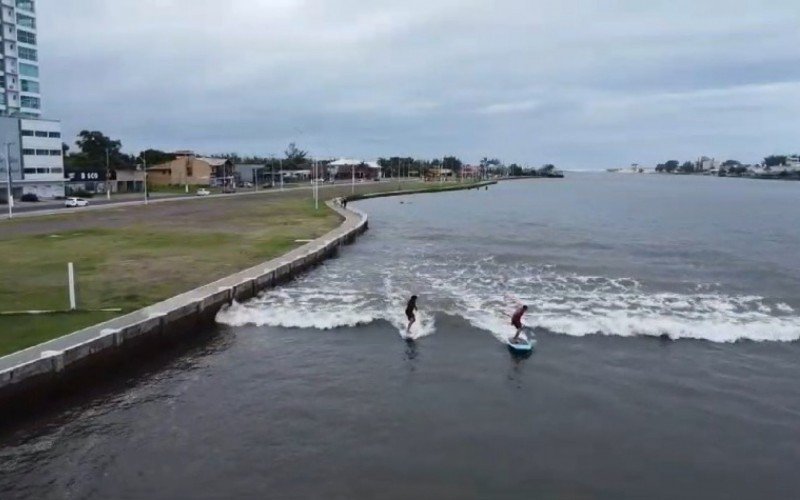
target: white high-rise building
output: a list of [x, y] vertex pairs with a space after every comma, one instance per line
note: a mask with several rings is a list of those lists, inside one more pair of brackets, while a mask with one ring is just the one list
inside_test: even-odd
[[0, 0], [0, 18], [2, 22], [2, 46], [0, 50], [0, 114], [12, 116], [37, 117], [41, 116], [41, 101], [37, 42], [36, 5], [35, 0]]
[[18, 199], [25, 194], [34, 194], [42, 198], [51, 198], [65, 196], [65, 180], [60, 121], [41, 119], [41, 99], [39, 79], [39, 57], [37, 46], [36, 0], [0, 0], [0, 105], [0, 201], [7, 201], [9, 191], [13, 198]]

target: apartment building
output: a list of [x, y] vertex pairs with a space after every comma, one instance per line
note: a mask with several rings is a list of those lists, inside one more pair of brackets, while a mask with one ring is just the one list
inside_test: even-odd
[[60, 121], [41, 119], [41, 99], [39, 77], [39, 57], [37, 43], [36, 0], [0, 0], [0, 200], [6, 200], [10, 181], [12, 196], [18, 200], [23, 194], [32, 193], [41, 198], [64, 197], [64, 164], [62, 148], [61, 126]]
[[0, 20], [2, 21], [0, 53], [0, 113], [13, 116], [36, 117], [41, 116], [41, 102], [37, 40], [36, 6], [34, 0], [0, 0]]

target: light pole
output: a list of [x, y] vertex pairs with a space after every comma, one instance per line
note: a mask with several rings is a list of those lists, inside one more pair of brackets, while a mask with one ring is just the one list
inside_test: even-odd
[[147, 206], [149, 197], [148, 194], [147, 170], [146, 154], [143, 151], [142, 156], [144, 179], [144, 202]]
[[318, 187], [318, 175], [319, 165], [316, 160], [313, 164], [313, 173], [314, 181], [313, 189], [315, 204], [315, 210], [319, 210]]
[[110, 202], [111, 196], [110, 172], [110, 155], [108, 147], [106, 148], [106, 185], [107, 201], [108, 199]]
[[5, 162], [7, 173], [7, 195], [8, 213], [8, 217], [10, 220], [13, 216], [13, 194], [12, 185], [11, 164], [10, 157], [11, 145], [16, 144], [12, 142], [5, 143], [6, 147], [6, 153]]

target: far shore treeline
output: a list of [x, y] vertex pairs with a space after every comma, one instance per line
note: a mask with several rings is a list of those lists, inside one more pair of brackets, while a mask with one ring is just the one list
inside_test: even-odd
[[[121, 141], [110, 138], [100, 131], [83, 130], [78, 134], [74, 149], [65, 142], [62, 146], [66, 171], [103, 170], [107, 166], [113, 170], [129, 170], [140, 169], [143, 165], [152, 166], [166, 163], [175, 159], [177, 154], [154, 149], [148, 149], [137, 154], [123, 153]], [[554, 164], [545, 164], [540, 167], [533, 167], [514, 163], [507, 165], [497, 158], [483, 157], [478, 165], [467, 165], [458, 157], [450, 155], [442, 158], [429, 159], [395, 156], [377, 159], [384, 177], [409, 176], [423, 176], [430, 172], [442, 169], [448, 169], [458, 176], [466, 169], [475, 169], [507, 176], [550, 176], [559, 174]], [[270, 168], [288, 170], [300, 170], [309, 169], [314, 161], [325, 164], [337, 158], [315, 159], [296, 144], [291, 142], [281, 156], [247, 156], [234, 153], [210, 154], [206, 156], [229, 159], [236, 164], [258, 164]]]

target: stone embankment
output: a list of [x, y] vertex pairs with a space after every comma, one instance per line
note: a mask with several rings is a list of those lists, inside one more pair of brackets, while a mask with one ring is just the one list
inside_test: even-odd
[[[221, 308], [235, 301], [245, 301], [255, 296], [261, 291], [286, 282], [337, 253], [340, 247], [351, 243], [368, 228], [368, 216], [356, 208], [343, 208], [339, 200], [327, 202], [328, 206], [342, 216], [344, 222], [334, 230], [278, 258], [120, 317], [0, 358], [0, 419], [43, 406], [71, 381], [79, 380], [84, 384], [87, 376], [113, 374], [118, 362], [131, 356], [145, 355], [168, 342], [196, 336], [210, 325]], [[448, 186], [434, 190], [413, 190], [352, 196], [348, 201], [375, 197], [465, 189], [492, 184], [482, 183], [477, 185]], [[76, 392], [72, 386], [70, 392]]]

